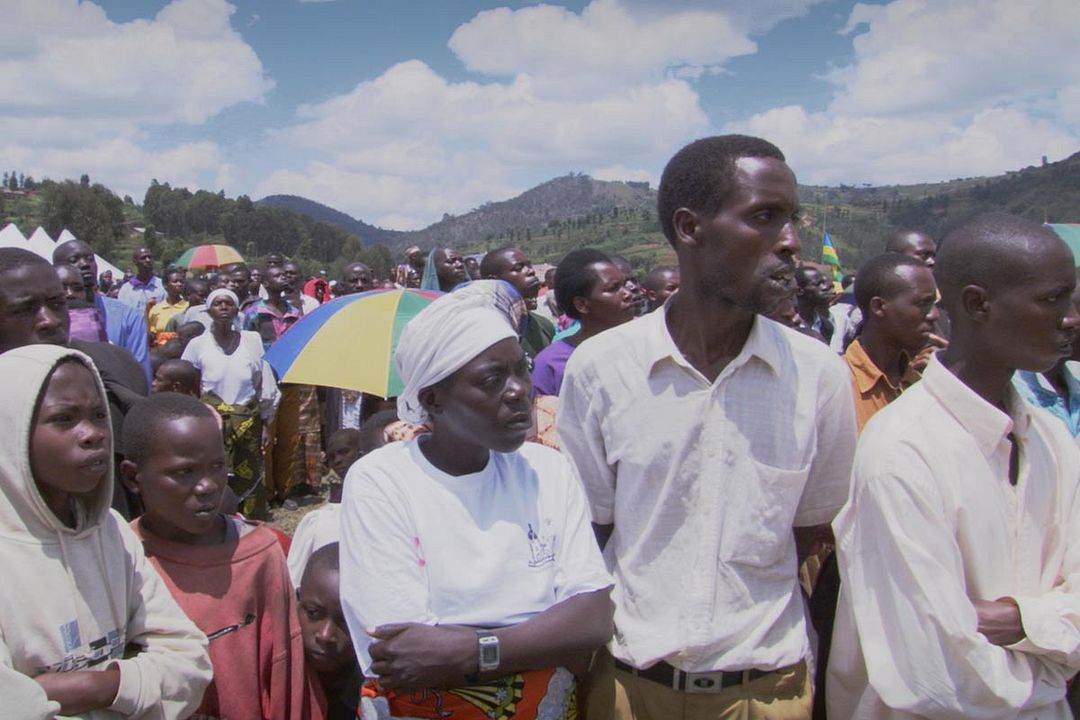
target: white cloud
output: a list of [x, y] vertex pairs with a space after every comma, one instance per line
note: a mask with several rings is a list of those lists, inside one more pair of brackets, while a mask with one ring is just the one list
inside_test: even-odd
[[1000, 173], [1039, 162], [1043, 154], [1056, 161], [1080, 148], [1080, 57], [1076, 56], [1073, 30], [1080, 22], [1080, 5], [1073, 0], [1034, 0], [1027, 4], [1005, 0], [953, 0], [946, 4], [929, 0], [896, 0], [886, 5], [855, 5], [843, 33], [860, 33], [853, 38], [854, 62], [827, 74], [838, 89], [825, 112], [810, 112], [799, 106], [778, 107], [727, 126], [728, 130], [760, 134], [778, 143], [805, 182], [828, 184], [862, 182], [882, 184], [930, 181]]
[[608, 166], [595, 168], [588, 173], [596, 179], [606, 181], [647, 181], [657, 185], [659, 177], [645, 169], [628, 167], [620, 163]]
[[995, 174], [1037, 163], [1043, 154], [1057, 160], [1077, 149], [1077, 136], [1061, 130], [1048, 121], [1035, 119], [1015, 109], [991, 109], [980, 112], [968, 123], [952, 124], [939, 115], [922, 118], [890, 118], [831, 116], [825, 113], [808, 113], [801, 107], [789, 106], [771, 110], [739, 123], [733, 123], [726, 129], [767, 137], [781, 148], [803, 183], [835, 185], [841, 183], [895, 184]]
[[208, 142], [183, 144], [163, 151], [149, 151], [126, 139], [105, 140], [79, 149], [32, 148], [22, 145], [0, 145], [0, 155], [6, 163], [37, 178], [72, 179], [88, 172], [92, 181], [104, 184], [119, 195], [129, 194], [139, 202], [153, 177], [177, 187], [185, 186], [194, 189], [208, 186], [222, 162], [216, 145]]
[[219, 150], [213, 142], [193, 142], [148, 149], [146, 131], [176, 124], [198, 124], [239, 102], [259, 101], [272, 86], [257, 55], [229, 25], [235, 8], [224, 0], [172, 0], [152, 18], [115, 23], [93, 2], [70, 0], [16, 0], [5, 3], [0, 31], [0, 158], [34, 177], [71, 178], [86, 173], [120, 193], [140, 197], [153, 176], [176, 185], [205, 186], [214, 180], [222, 165]]
[[905, 114], [944, 110], [963, 112], [978, 107], [1054, 94], [1063, 86], [1080, 83], [1080, 57], [1076, 52], [1076, 28], [1080, 21], [1080, 4], [1072, 0], [1033, 0], [1021, 3], [1004, 0], [956, 0], [946, 3], [929, 0], [897, 0], [885, 6], [855, 5], [845, 32], [863, 32], [854, 37], [855, 63], [835, 70], [829, 77], [841, 87], [833, 105], [836, 112], [847, 114]]
[[448, 44], [469, 70], [490, 75], [511, 77], [529, 75], [546, 94], [578, 97], [617, 84], [630, 84], [661, 79], [667, 72], [699, 73], [721, 65], [730, 58], [755, 52], [756, 46], [744, 33], [734, 28], [726, 13], [692, 7], [678, 8], [654, 17], [635, 16], [615, 0], [594, 0], [579, 13], [551, 5], [541, 5], [514, 10], [505, 7], [482, 12], [454, 32]]
[[611, 166], [613, 159], [656, 167], [687, 138], [706, 132], [709, 126], [695, 91], [683, 80], [670, 79], [612, 88], [608, 93], [580, 101], [550, 96], [528, 76], [518, 76], [508, 83], [448, 82], [421, 61], [408, 61], [392, 67], [380, 76], [322, 104], [299, 108], [300, 123], [277, 133], [277, 142], [314, 149], [326, 157], [302, 169], [276, 172], [258, 186], [258, 194], [285, 192], [303, 194], [372, 222], [402, 229], [426, 226], [446, 212], [463, 213], [487, 201], [508, 197], [552, 176], [572, 170]]
[[24, 0], [5, 13], [5, 30], [0, 31], [0, 46], [12, 42], [0, 63], [0, 91], [7, 114], [45, 114], [73, 117], [100, 117], [159, 122], [201, 122], [234, 103], [259, 100], [272, 86], [256, 54], [228, 24], [234, 8], [223, 0], [176, 0], [163, 8], [154, 19], [115, 24], [93, 3], [70, 0]]

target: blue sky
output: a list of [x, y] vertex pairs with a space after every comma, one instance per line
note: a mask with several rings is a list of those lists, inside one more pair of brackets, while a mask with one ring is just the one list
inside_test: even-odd
[[96, 0], [0, 0], [0, 15], [11, 20], [0, 32], [0, 166], [40, 177], [91, 177], [140, 200], [150, 179], [256, 197], [275, 192], [304, 195], [386, 228], [410, 229], [508, 197], [565, 172], [585, 172], [604, 179], [657, 180], [666, 159], [683, 144], [702, 135], [734, 131], [762, 135], [781, 145], [801, 181], [828, 184], [919, 182], [998, 173], [1080, 150], [1080, 61], [1074, 41], [1080, 10], [1076, 0], [881, 0], [867, 4], [841, 0], [595, 0], [553, 4], [459, 0]]

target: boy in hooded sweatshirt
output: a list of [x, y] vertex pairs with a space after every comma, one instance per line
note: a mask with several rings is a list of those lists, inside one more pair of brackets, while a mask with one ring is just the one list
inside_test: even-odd
[[0, 696], [6, 713], [15, 709], [19, 718], [46, 719], [61, 714], [100, 720], [108, 718], [187, 718], [195, 710], [212, 675], [205, 636], [184, 616], [123, 519], [109, 508], [112, 497], [112, 438], [104, 385], [89, 358], [78, 351], [54, 345], [29, 345], [0, 354], [0, 377], [9, 378], [0, 412], [0, 551], [6, 576], [0, 587]]
[[162, 392], [137, 403], [126, 416], [123, 431], [125, 459], [121, 467], [125, 485], [142, 500], [146, 512], [131, 524], [150, 558], [181, 607], [210, 640], [209, 652], [216, 672], [195, 717], [235, 720], [321, 720], [323, 715], [316, 678], [307, 675], [294, 589], [277, 538], [263, 525], [221, 513], [222, 496], [227, 484], [227, 461], [220, 429], [208, 407], [192, 396]]

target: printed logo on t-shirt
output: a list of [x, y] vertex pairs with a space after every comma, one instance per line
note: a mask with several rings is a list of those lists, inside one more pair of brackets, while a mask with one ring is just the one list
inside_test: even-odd
[[107, 661], [121, 657], [123, 653], [123, 642], [119, 630], [110, 630], [106, 635], [91, 641], [87, 645], [87, 652], [81, 654], [74, 652], [82, 647], [77, 619], [60, 626], [59, 630], [65, 649], [64, 659], [60, 662], [38, 668], [39, 672], [69, 672], [91, 668]]
[[550, 530], [550, 520], [545, 520], [546, 531], [538, 534], [530, 524], [528, 524], [528, 539], [530, 546], [530, 554], [529, 567], [540, 567], [554, 562], [555, 558], [554, 545], [554, 537]]

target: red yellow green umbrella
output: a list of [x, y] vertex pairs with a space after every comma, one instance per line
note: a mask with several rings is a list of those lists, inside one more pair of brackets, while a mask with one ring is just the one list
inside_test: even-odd
[[407, 289], [374, 290], [374, 291], [344, 296], [321, 305], [306, 315], [270, 346], [264, 357], [282, 382], [334, 387], [371, 393], [384, 397], [399, 395], [403, 387], [393, 356], [401, 331], [409, 320], [441, 294], [434, 291]]
[[231, 246], [220, 244], [207, 244], [191, 248], [184, 252], [174, 264], [179, 267], [184, 267], [190, 269], [201, 269], [214, 268], [233, 263], [243, 262], [242, 256]]

